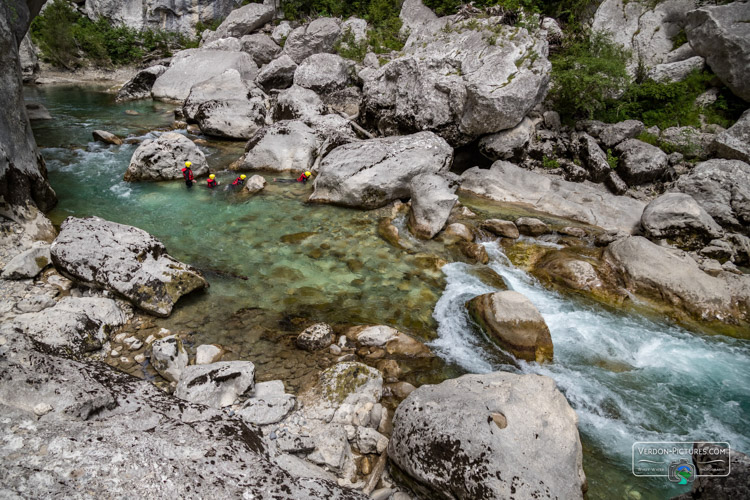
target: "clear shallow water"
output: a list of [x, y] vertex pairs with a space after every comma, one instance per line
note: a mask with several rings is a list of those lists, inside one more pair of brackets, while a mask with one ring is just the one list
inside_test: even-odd
[[[630, 451], [633, 440], [701, 439], [729, 440], [740, 451], [750, 452], [747, 430], [749, 403], [750, 345], [747, 341], [694, 334], [668, 324], [610, 310], [548, 291], [510, 264], [496, 245], [488, 244], [492, 268], [536, 304], [549, 324], [555, 346], [555, 362], [544, 366], [516, 362], [504, 354], [469, 322], [463, 304], [471, 297], [495, 290], [471, 273], [482, 267], [454, 262], [437, 271], [434, 255], [441, 256], [441, 248], [409, 240], [418, 249], [411, 253], [396, 249], [377, 237], [378, 214], [303, 203], [312, 188], [295, 184], [270, 184], [264, 193], [250, 198], [234, 193], [196, 188], [188, 192], [182, 182], [124, 183], [121, 178], [137, 145], [107, 146], [91, 142], [91, 130], [100, 129], [143, 139], [171, 125], [173, 106], [147, 101], [117, 105], [109, 94], [71, 87], [28, 88], [27, 99], [44, 102], [56, 120], [34, 124], [35, 134], [48, 164], [50, 180], [62, 201], [50, 215], [56, 224], [68, 216], [94, 215], [143, 228], [163, 240], [172, 255], [203, 270], [212, 285], [208, 292], [185, 298], [169, 319], [154, 321], [174, 331], [188, 332], [195, 343], [222, 343], [233, 357], [254, 360], [260, 379], [301, 378], [323, 366], [292, 347], [294, 334], [299, 331], [299, 319], [349, 323], [387, 323], [428, 340], [446, 362], [413, 367], [412, 382], [419, 383], [467, 372], [483, 372], [500, 369], [553, 376], [579, 415], [590, 498], [627, 498], [633, 488], [645, 498], [669, 498], [681, 492], [664, 480], [635, 479], [630, 473]], [[244, 144], [211, 142], [202, 147], [212, 168], [224, 184], [235, 176], [222, 170], [241, 155]], [[138, 111], [136, 116], [125, 114], [125, 109]], [[403, 218], [393, 222], [403, 230]]]
[[555, 350], [553, 363], [542, 365], [508, 360], [472, 324], [463, 304], [476, 295], [497, 291], [470, 272], [477, 267], [461, 263], [451, 263], [443, 268], [447, 279], [446, 289], [436, 306], [434, 315], [438, 323], [438, 338], [429, 344], [444, 357], [469, 371], [480, 373], [499, 369], [547, 375], [553, 378], [576, 410], [586, 453], [584, 464], [590, 483], [589, 498], [622, 498], [630, 488], [636, 490], [645, 498], [669, 498], [686, 490], [671, 486], [668, 480], [635, 478], [630, 474], [632, 445], [636, 441], [683, 441], [704, 440], [727, 441], [737, 450], [750, 452], [748, 429], [750, 410], [750, 342], [734, 338], [693, 334], [666, 322], [661, 323], [629, 314], [623, 314], [581, 301], [575, 301], [544, 288], [530, 276], [512, 265], [496, 243], [486, 243], [491, 258], [490, 267], [505, 279], [510, 288], [527, 296], [541, 312], [550, 329]]

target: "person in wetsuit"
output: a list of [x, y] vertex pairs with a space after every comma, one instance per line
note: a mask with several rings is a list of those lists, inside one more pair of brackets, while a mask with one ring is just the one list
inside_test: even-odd
[[312, 175], [311, 172], [307, 171], [301, 175], [295, 180], [298, 182], [306, 183], [311, 176]]
[[215, 176], [214, 174], [210, 174], [208, 179], [207, 182], [207, 187], [212, 189], [218, 186], [218, 181], [215, 180]]
[[182, 170], [182, 172], [186, 185], [188, 189], [192, 188], [193, 183], [194, 179], [193, 173], [190, 167], [193, 164], [189, 161], [185, 161], [185, 166]]
[[231, 187], [235, 189], [241, 189], [245, 182], [246, 176], [245, 174], [242, 174], [239, 176], [232, 182]]

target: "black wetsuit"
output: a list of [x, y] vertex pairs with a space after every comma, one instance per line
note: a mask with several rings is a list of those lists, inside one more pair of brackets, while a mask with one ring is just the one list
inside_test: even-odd
[[192, 171], [189, 167], [186, 167], [182, 169], [183, 177], [184, 177], [187, 188], [191, 188], [193, 184], [194, 178]]

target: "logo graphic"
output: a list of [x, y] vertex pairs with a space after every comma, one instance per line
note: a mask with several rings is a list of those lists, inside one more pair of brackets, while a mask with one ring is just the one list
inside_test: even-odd
[[681, 460], [670, 463], [668, 470], [668, 479], [673, 482], [677, 482], [678, 484], [683, 485], [693, 481], [695, 477], [695, 466], [686, 459], [681, 459]]

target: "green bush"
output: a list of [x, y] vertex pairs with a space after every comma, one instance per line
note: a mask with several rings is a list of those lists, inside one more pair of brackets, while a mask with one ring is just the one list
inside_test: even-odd
[[626, 63], [630, 53], [603, 33], [593, 32], [574, 37], [563, 50], [551, 57], [552, 69], [552, 84], [549, 96], [555, 104], [558, 112], [569, 120], [581, 118], [592, 118], [604, 109], [609, 99], [625, 90], [628, 80], [626, 69]]
[[172, 51], [197, 45], [197, 40], [192, 40], [179, 33], [145, 30], [140, 31], [123, 25], [113, 26], [103, 18], [95, 22], [78, 12], [65, 0], [54, 0], [43, 13], [33, 20], [30, 32], [33, 40], [41, 50], [43, 59], [58, 67], [73, 69], [89, 63], [104, 66], [116, 66], [140, 62], [146, 58], [169, 57]]

